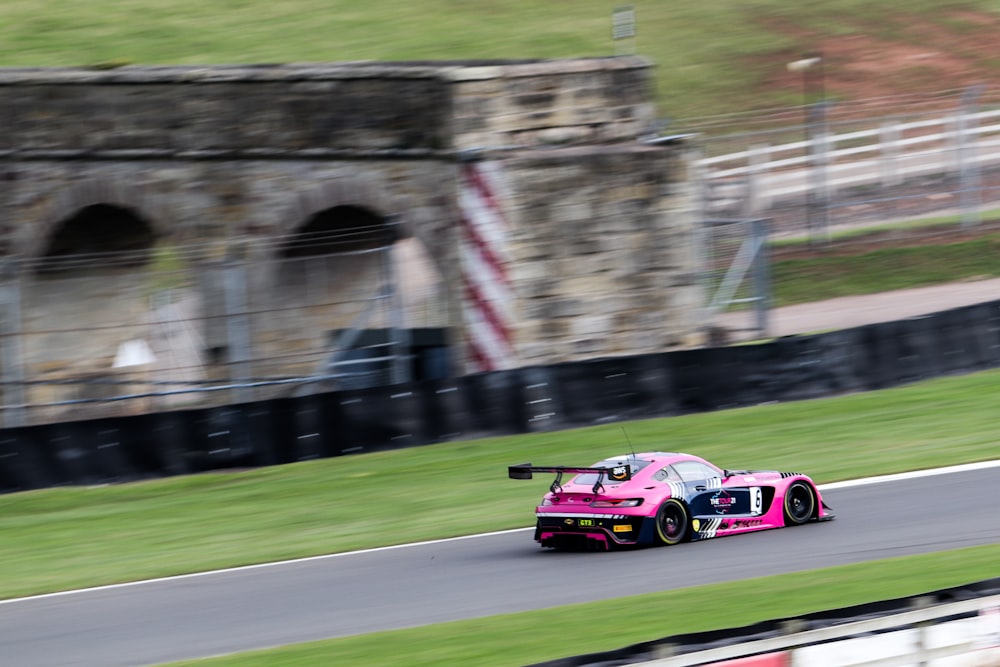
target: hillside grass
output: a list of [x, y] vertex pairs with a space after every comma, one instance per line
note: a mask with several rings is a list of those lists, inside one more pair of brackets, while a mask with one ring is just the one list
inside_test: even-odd
[[800, 258], [775, 260], [771, 266], [773, 305], [777, 307], [825, 300], [845, 296], [871, 294], [895, 290], [954, 282], [1000, 277], [1000, 233], [991, 233], [978, 238], [950, 243], [910, 245], [904, 240], [899, 241], [899, 246], [865, 250], [863, 235], [855, 236], [849, 251], [838, 252], [818, 250]]
[[[611, 37], [611, 15], [617, 3], [594, 0], [499, 0], [484, 2], [377, 0], [365, 3], [342, 0], [229, 0], [206, 3], [193, 0], [161, 0], [157, 2], [102, 0], [81, 3], [70, 0], [6, 0], [0, 4], [0, 66], [80, 66], [111, 67], [124, 64], [190, 64], [505, 58], [564, 58], [614, 55], [617, 47]], [[786, 89], [766, 85], [793, 59], [815, 48], [814, 36], [870, 35], [905, 44], [921, 45], [920, 36], [906, 30], [914, 19], [945, 23], [958, 32], [971, 22], [960, 10], [1000, 13], [1000, 0], [961, 0], [944, 4], [933, 0], [914, 0], [904, 4], [835, 0], [819, 4], [764, 0], [708, 0], [696, 3], [673, 0], [633, 0], [637, 19], [636, 51], [653, 61], [662, 115], [680, 121], [701, 116], [801, 104], [802, 92], [797, 84]], [[1000, 73], [1000, 60], [972, 55]]]

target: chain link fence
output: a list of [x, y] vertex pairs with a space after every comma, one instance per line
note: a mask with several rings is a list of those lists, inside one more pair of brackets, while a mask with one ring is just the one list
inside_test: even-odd
[[[448, 295], [433, 263], [419, 242], [411, 237], [386, 243], [356, 243], [357, 229], [332, 234], [265, 239], [221, 247], [159, 245], [139, 252], [64, 256], [36, 261], [6, 259], [0, 281], [0, 357], [2, 372], [4, 426], [13, 426], [245, 402], [340, 387], [352, 388], [410, 379], [421, 370], [417, 362], [447, 364], [441, 353], [431, 362], [416, 357], [413, 333], [442, 332], [448, 325]], [[415, 342], [429, 349], [445, 345], [439, 338]]]
[[769, 243], [798, 239], [818, 248], [851, 231], [878, 229], [901, 240], [970, 232], [1000, 218], [1000, 93], [979, 87], [919, 98], [871, 100], [850, 104], [817, 103], [801, 109], [760, 116], [758, 123], [784, 123], [776, 128], [767, 126], [736, 134], [717, 134], [718, 128], [707, 122], [704, 133], [694, 139], [700, 153], [696, 166], [700, 182], [705, 278], [709, 317], [720, 310], [756, 306], [747, 319], [746, 330], [766, 334], [766, 316], [760, 312], [767, 300], [765, 255], [747, 255], [751, 248], [765, 254], [768, 246], [754, 237], [761, 232], [752, 221], [765, 220]]

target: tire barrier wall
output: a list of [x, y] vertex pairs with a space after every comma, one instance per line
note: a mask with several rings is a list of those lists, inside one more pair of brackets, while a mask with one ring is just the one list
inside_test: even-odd
[[916, 318], [808, 336], [791, 336], [756, 345], [694, 349], [515, 369], [410, 384], [321, 393], [218, 407], [72, 422], [0, 430], [0, 493], [72, 484], [101, 484], [238, 467], [253, 467], [491, 436], [548, 431], [636, 419], [660, 417], [880, 389], [939, 376], [1000, 367], [1000, 300]]
[[[604, 652], [580, 655], [534, 664], [529, 667], [604, 667], [639, 664], [655, 667], [680, 667], [690, 665], [747, 666], [786, 665], [856, 665], [903, 664], [995, 665], [1000, 646], [1000, 577], [911, 597], [877, 602], [790, 618], [762, 622], [745, 627], [672, 636]], [[938, 632], [933, 642], [919, 636], [917, 641], [894, 641], [892, 635], [911, 628], [925, 628], [964, 620], [961, 627], [950, 633]], [[837, 651], [838, 644], [860, 641], [868, 643], [852, 650]], [[912, 661], [892, 659], [913, 650]], [[975, 656], [964, 661], [957, 657], [972, 652]], [[945, 659], [941, 661], [929, 661], [933, 657]]]

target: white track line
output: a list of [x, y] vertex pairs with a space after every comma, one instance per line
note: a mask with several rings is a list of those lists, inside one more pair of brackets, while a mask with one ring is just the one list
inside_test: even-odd
[[851, 480], [823, 484], [818, 486], [821, 491], [855, 487], [873, 484], [921, 478], [945, 474], [987, 469], [996, 467], [1000, 467], [1000, 460], [988, 461], [923, 470]]
[[[477, 534], [380, 547], [349, 552], [344, 552], [243, 566], [129, 582], [56, 592], [25, 597], [0, 600], [1, 605], [66, 596], [89, 592], [119, 589], [169, 581], [174, 581], [234, 572], [239, 572], [323, 560], [452, 542], [485, 537], [523, 532], [534, 529], [534, 526]], [[1000, 467], [1000, 460], [988, 461], [931, 469], [822, 484], [818, 486], [821, 491], [831, 490], [928, 477], [932, 476]]]

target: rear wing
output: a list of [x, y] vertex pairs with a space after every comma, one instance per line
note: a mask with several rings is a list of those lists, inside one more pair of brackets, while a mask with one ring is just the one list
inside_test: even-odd
[[561, 481], [564, 474], [581, 474], [592, 473], [597, 474], [597, 479], [592, 488], [593, 493], [597, 493], [603, 489], [603, 480], [607, 479], [619, 482], [631, 480], [631, 467], [627, 464], [610, 467], [582, 467], [560, 466], [533, 466], [530, 462], [524, 464], [509, 466], [507, 471], [510, 479], [533, 479], [533, 473], [555, 473], [556, 477], [549, 489], [554, 493], [562, 491]]

